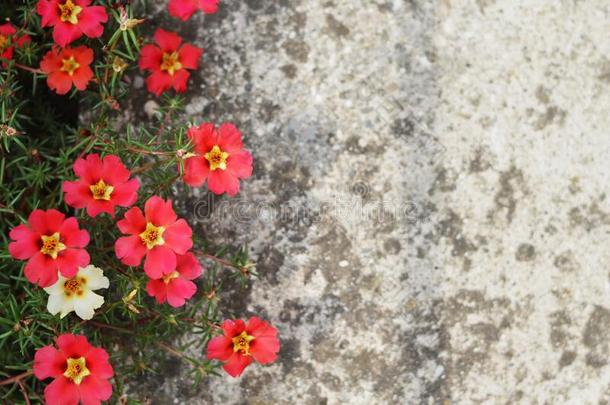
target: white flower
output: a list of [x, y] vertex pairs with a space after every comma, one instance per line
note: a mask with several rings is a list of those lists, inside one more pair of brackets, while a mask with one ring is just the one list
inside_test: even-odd
[[88, 320], [93, 317], [95, 309], [101, 307], [104, 302], [104, 298], [92, 291], [102, 288], [108, 288], [109, 284], [108, 278], [104, 277], [102, 270], [92, 265], [89, 265], [83, 268], [81, 266], [76, 276], [72, 278], [68, 279], [59, 274], [57, 282], [53, 285], [43, 289], [49, 294], [49, 298], [47, 306], [48, 311], [53, 315], [60, 313], [61, 318], [65, 317], [70, 312], [74, 311], [81, 319]]

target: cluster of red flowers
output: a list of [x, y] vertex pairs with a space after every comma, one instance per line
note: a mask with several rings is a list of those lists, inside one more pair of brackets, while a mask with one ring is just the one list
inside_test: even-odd
[[[149, 280], [145, 290], [161, 304], [166, 302], [173, 307], [180, 307], [195, 294], [197, 289], [193, 280], [201, 276], [202, 268], [192, 251], [192, 230], [185, 220], [177, 218], [171, 202], [154, 195], [145, 202], [144, 211], [132, 206], [116, 224], [123, 236], [115, 241], [115, 254], [123, 264], [134, 267], [142, 265]], [[23, 273], [29, 281], [42, 287], [48, 287], [57, 282], [59, 275], [71, 280], [91, 260], [86, 248], [91, 238], [88, 232], [80, 228], [76, 217], [66, 218], [64, 214], [54, 209], [45, 211], [38, 209], [29, 214], [28, 225], [19, 225], [10, 231], [9, 253], [17, 260], [27, 260]], [[138, 200], [139, 183], [116, 155], [108, 155], [103, 158], [96, 154], [91, 154], [76, 161], [73, 168], [78, 180], [63, 182], [66, 203], [74, 208], [84, 209], [91, 218], [105, 212], [114, 218], [116, 207], [130, 207]], [[223, 124], [217, 131], [213, 124], [203, 124], [189, 132], [200, 155], [189, 158], [186, 165], [185, 182], [200, 185], [208, 179], [210, 190], [235, 194], [239, 188], [239, 178], [250, 176], [252, 156], [242, 149], [241, 136], [233, 124]], [[63, 336], [59, 338], [60, 352], [46, 346], [37, 353], [38, 371], [34, 371], [39, 378], [56, 377], [55, 381], [44, 390], [48, 403], [71, 403], [94, 387], [100, 388], [99, 399], [107, 399], [105, 382], [95, 381], [85, 387], [73, 388], [82, 381], [92, 381], [87, 377], [97, 368], [93, 364], [106, 361], [86, 357], [90, 349], [83, 337], [77, 339], [84, 348], [65, 349]], [[279, 347], [275, 329], [256, 318], [252, 318], [247, 325], [240, 321], [225, 321], [222, 327], [224, 334], [209, 341], [208, 358], [225, 361], [225, 369], [231, 376], [238, 376], [253, 359], [263, 364], [274, 361]], [[55, 361], [52, 366], [48, 364], [51, 356]], [[77, 365], [81, 371], [74, 371]]]
[[[85, 90], [88, 84], [93, 78], [94, 74], [90, 66], [94, 59], [93, 50], [85, 46], [69, 47], [69, 45], [84, 35], [89, 38], [98, 38], [103, 34], [104, 28], [103, 24], [108, 21], [108, 16], [103, 6], [91, 6], [91, 0], [38, 0], [37, 11], [41, 18], [41, 27], [53, 27], [53, 38], [56, 44], [44, 57], [40, 65], [40, 70], [46, 74], [49, 88], [61, 95], [66, 94], [73, 86], [80, 91]], [[171, 88], [178, 92], [185, 92], [190, 74], [189, 70], [197, 69], [203, 50], [190, 44], [182, 44], [182, 38], [175, 33], [159, 29], [154, 34], [155, 45], [149, 44], [142, 47], [139, 65], [142, 70], [152, 72], [146, 81], [148, 90], [158, 96]], [[171, 0], [169, 4], [169, 14], [186, 21], [197, 9], [207, 14], [214, 13], [218, 10], [219, 0]], [[0, 49], [3, 58], [10, 59], [12, 55], [12, 47], [2, 45], [8, 43], [8, 35], [14, 34], [15, 30], [9, 23], [4, 32], [0, 25]], [[18, 46], [30, 39], [25, 36], [14, 40]]]
[[[84, 210], [92, 218], [104, 213], [114, 218], [117, 206], [128, 209], [116, 224], [122, 236], [115, 241], [114, 250], [117, 258], [126, 266], [136, 267], [142, 265], [148, 280], [145, 291], [160, 304], [167, 302], [172, 307], [181, 307], [196, 293], [197, 287], [193, 281], [201, 275], [203, 270], [193, 251], [192, 229], [184, 219], [178, 218], [170, 201], [154, 195], [145, 201], [143, 210], [136, 206], [140, 185], [118, 156], [90, 154], [74, 162], [73, 169], [77, 179], [63, 182], [64, 201], [71, 207]], [[30, 282], [47, 289], [65, 278], [66, 285], [91, 263], [87, 249], [90, 239], [89, 231], [81, 229], [76, 217], [67, 217], [55, 209], [36, 209], [29, 215], [28, 224], [18, 225], [10, 231], [9, 252], [14, 259], [26, 261], [23, 274]], [[93, 49], [83, 45], [72, 47], [68, 46], [84, 35], [90, 39], [102, 36], [108, 16], [104, 7], [91, 5], [91, 0], [38, 0], [37, 9], [43, 27], [52, 27], [55, 44], [43, 57], [39, 67], [46, 73], [48, 86], [59, 94], [66, 94], [74, 87], [84, 91], [94, 75], [91, 65], [95, 57]], [[48, 404], [98, 404], [111, 396], [112, 388], [108, 380], [114, 375], [106, 350], [89, 345], [85, 337], [67, 334], [57, 337], [57, 347], [45, 346], [36, 352], [33, 373], [40, 379], [55, 378], [45, 389], [45, 399]], [[207, 183], [209, 190], [216, 194], [236, 195], [240, 189], [240, 181], [252, 175], [252, 156], [243, 146], [241, 132], [232, 124], [203, 123], [188, 129], [188, 136], [194, 147], [194, 153], [184, 154], [184, 182], [195, 188]], [[208, 347], [208, 358], [222, 361], [228, 374], [238, 377], [253, 360], [263, 364], [274, 362], [279, 350], [277, 330], [257, 317], [252, 317], [248, 322], [227, 320], [219, 328], [223, 334], [210, 340]], [[185, 92], [190, 70], [196, 69], [203, 50], [183, 42], [177, 34], [159, 29], [154, 34], [155, 43], [142, 47], [139, 64], [140, 68], [152, 72], [147, 80], [148, 89], [158, 96], [171, 88], [178, 92]], [[186, 21], [197, 9], [207, 13], [216, 13], [219, 0], [169, 0], [170, 15]], [[14, 49], [30, 41], [28, 35], [16, 36], [17, 30], [8, 23], [0, 26], [0, 58], [8, 60], [12, 58]]]
[[16, 36], [17, 31], [13, 25], [9, 22], [4, 24], [0, 24], [0, 59], [4, 59], [3, 64], [6, 64], [6, 60], [11, 60], [13, 56], [14, 48], [15, 46], [20, 47], [27, 43], [31, 42], [31, 39], [28, 35]]

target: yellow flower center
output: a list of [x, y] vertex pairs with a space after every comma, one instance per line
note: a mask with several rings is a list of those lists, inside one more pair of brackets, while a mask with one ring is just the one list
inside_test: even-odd
[[172, 76], [174, 75], [176, 71], [182, 69], [182, 65], [179, 60], [178, 52], [174, 52], [172, 53], [164, 53], [162, 59], [161, 70], [166, 71]]
[[245, 330], [241, 334], [233, 338], [232, 337], [233, 347], [233, 352], [241, 352], [241, 354], [248, 356], [250, 355], [249, 348], [250, 350], [250, 342], [256, 338], [247, 334]]
[[203, 156], [208, 160], [210, 166], [210, 170], [213, 171], [219, 168], [222, 170], [226, 170], [226, 165], [229, 154], [226, 152], [222, 151], [218, 145], [214, 145], [212, 149]]
[[84, 357], [78, 358], [67, 358], [67, 367], [63, 375], [67, 378], [73, 381], [75, 384], [80, 385], [83, 379], [91, 374], [86, 365], [86, 361]]
[[68, 0], [63, 4], [58, 4], [60, 12], [60, 20], [63, 22], [68, 22], [75, 25], [79, 23], [78, 16], [82, 12], [82, 7], [74, 4], [72, 0]]
[[60, 240], [60, 236], [59, 232], [55, 232], [54, 234], [49, 236], [45, 235], [41, 235], [42, 242], [42, 246], [40, 252], [47, 255], [52, 257], [53, 259], [57, 258], [59, 252], [66, 249], [66, 247]]
[[163, 281], [166, 285], [167, 284], [172, 280], [179, 277], [180, 274], [176, 271], [173, 272], [167, 275], [163, 276]]
[[8, 37], [4, 35], [0, 34], [0, 50], [4, 50], [7, 46], [8, 42]]
[[70, 58], [66, 59], [62, 59], [62, 65], [60, 69], [62, 71], [68, 73], [68, 75], [72, 76], [76, 70], [80, 67], [80, 64], [75, 60], [74, 56], [70, 56]]
[[165, 242], [162, 236], [165, 230], [165, 228], [161, 226], [156, 226], [148, 221], [145, 231], [139, 235], [142, 241], [147, 247], [149, 250], [154, 248], [156, 246], [162, 246]]
[[80, 296], [84, 293], [84, 288], [83, 288], [86, 283], [86, 279], [83, 277], [74, 277], [64, 282], [64, 293], [66, 297], [70, 297], [75, 294], [75, 295]]
[[97, 183], [89, 187], [94, 199], [98, 200], [102, 200], [109, 201], [111, 197], [112, 191], [113, 193], [114, 187], [105, 183], [102, 178]]

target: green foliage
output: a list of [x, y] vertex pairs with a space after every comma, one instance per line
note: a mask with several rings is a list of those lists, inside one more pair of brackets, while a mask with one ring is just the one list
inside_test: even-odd
[[[180, 309], [157, 304], [145, 293], [147, 279], [141, 268], [129, 268], [120, 263], [113, 252], [114, 241], [120, 236], [115, 221], [121, 218], [127, 209], [118, 209], [114, 219], [105, 214], [90, 219], [83, 210], [73, 210], [64, 203], [60, 184], [65, 180], [74, 180], [72, 165], [77, 158], [91, 152], [119, 155], [125, 165], [136, 173], [141, 183], [137, 205], [141, 207], [151, 195], [171, 197], [182, 163], [177, 151], [188, 151], [190, 146], [185, 135], [185, 123], [180, 123], [183, 101], [178, 97], [164, 97], [154, 122], [135, 125], [121, 121], [120, 103], [127, 93], [126, 74], [135, 69], [142, 38], [135, 29], [122, 30], [118, 1], [105, 2], [112, 10], [103, 38], [86, 41], [96, 52], [94, 71], [96, 79], [85, 92], [72, 92], [69, 96], [59, 97], [48, 90], [44, 77], [36, 68], [52, 42], [50, 30], [41, 30], [39, 18], [34, 11], [36, 1], [29, 0], [17, 7], [10, 1], [0, 1], [1, 18], [9, 17], [21, 34], [30, 34], [32, 42], [21, 48], [16, 48], [13, 60], [0, 62], [6, 65], [0, 68], [0, 234], [2, 245], [0, 256], [0, 403], [21, 403], [41, 401], [45, 382], [40, 382], [29, 374], [36, 349], [53, 343], [56, 336], [65, 332], [85, 334], [93, 345], [104, 347], [110, 354], [115, 373], [112, 403], [139, 403], [137, 398], [125, 397], [125, 384], [137, 375], [156, 372], [159, 358], [175, 355], [191, 367], [193, 385], [214, 371], [217, 365], [204, 359], [203, 348], [218, 325], [218, 296], [223, 272], [233, 272], [235, 281], [243, 282], [254, 273], [245, 248], [240, 248], [231, 255], [226, 247], [215, 253], [205, 249], [210, 244], [194, 233], [195, 250], [206, 266], [196, 296]], [[89, 231], [92, 239], [87, 249], [91, 256], [91, 263], [103, 269], [110, 282], [110, 289], [101, 291], [106, 301], [91, 321], [83, 321], [73, 313], [61, 319], [46, 312], [47, 292], [25, 280], [23, 273], [24, 262], [13, 260], [7, 250], [9, 229], [26, 221], [30, 212], [37, 208], [56, 208], [70, 216], [76, 216], [81, 227]], [[114, 70], [112, 64], [121, 61], [128, 65], [124, 71]], [[129, 5], [125, 10], [131, 18], [135, 13]], [[175, 207], [180, 218], [188, 215]], [[189, 335], [190, 340], [184, 341], [177, 338]], [[22, 377], [5, 381], [23, 373]], [[196, 357], [186, 353], [199, 353]]]

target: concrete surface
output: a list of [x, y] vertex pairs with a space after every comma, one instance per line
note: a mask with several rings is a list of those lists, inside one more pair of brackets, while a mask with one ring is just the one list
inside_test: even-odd
[[150, 388], [156, 403], [293, 404], [564, 404], [610, 404], [610, 300], [610, 208], [607, 173], [610, 150], [610, 3], [606, 0], [247, 0], [224, 2], [221, 14], [196, 17], [185, 26], [172, 19], [160, 25], [177, 30], [206, 49], [203, 66], [190, 88], [188, 112], [195, 120], [233, 120], [247, 135], [246, 143], [255, 156], [255, 174], [237, 199], [210, 200], [204, 191], [193, 191], [184, 202], [193, 213], [194, 228], [218, 242], [249, 242], [262, 278], [246, 289], [226, 292], [222, 297], [227, 316], [260, 314], [280, 330], [282, 348], [279, 361], [269, 367], [251, 366], [240, 379], [212, 378], [198, 391], [190, 391], [188, 378], [178, 370], [158, 379]]

